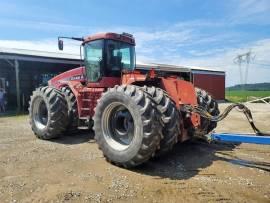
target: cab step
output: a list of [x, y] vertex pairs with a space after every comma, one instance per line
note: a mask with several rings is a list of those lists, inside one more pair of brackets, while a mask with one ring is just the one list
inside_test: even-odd
[[92, 119], [89, 117], [80, 117], [78, 121], [78, 129], [85, 130], [91, 129], [93, 125]]

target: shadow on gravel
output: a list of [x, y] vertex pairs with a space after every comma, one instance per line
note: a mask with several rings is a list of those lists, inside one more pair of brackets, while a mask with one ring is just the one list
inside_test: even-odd
[[83, 143], [88, 142], [94, 142], [94, 132], [92, 131], [84, 130], [86, 131], [81, 131], [73, 133], [74, 134], [69, 134], [59, 137], [60, 138], [49, 140], [52, 142], [58, 143], [61, 144], [70, 145], [74, 145]]
[[231, 155], [231, 154], [221, 152], [219, 153], [225, 157], [220, 157], [220, 160], [226, 161], [236, 165], [248, 167], [253, 168], [259, 169], [268, 172], [270, 172], [270, 163], [259, 161], [252, 161], [241, 159], [236, 156]]
[[[166, 178], [179, 180], [180, 179], [188, 179], [195, 176], [202, 170], [210, 166], [215, 161], [223, 161], [228, 162], [232, 164], [237, 165], [244, 167], [257, 168], [269, 172], [270, 170], [270, 163], [251, 161], [241, 159], [233, 155], [232, 154], [233, 150], [240, 144], [220, 143], [212, 143], [210, 144], [200, 140], [192, 140], [177, 144], [173, 149], [167, 156], [163, 156], [158, 158], [154, 158], [150, 160], [144, 164], [133, 169], [127, 169], [138, 173], [153, 176], [158, 179], [161, 178]], [[95, 142], [94, 137], [94, 131], [81, 131], [70, 135], [66, 135], [56, 139], [50, 140], [50, 141], [61, 144], [70, 145], [74, 145], [83, 143], [88, 142]], [[217, 174], [212, 174], [208, 173], [202, 174], [201, 172], [200, 176], [214, 176]]]
[[[224, 158], [217, 156], [215, 152], [231, 152], [238, 144], [228, 144], [214, 143], [210, 144], [202, 141], [196, 140], [188, 141], [184, 143], [177, 144], [172, 151], [172, 152], [165, 156], [157, 158], [151, 160], [145, 164], [132, 170], [135, 172], [147, 175], [156, 176], [156, 178], [183, 179], [188, 179], [196, 175], [203, 169], [211, 165], [215, 161], [220, 160], [224, 160]], [[215, 174], [204, 173], [199, 175], [211, 176], [215, 176]]]

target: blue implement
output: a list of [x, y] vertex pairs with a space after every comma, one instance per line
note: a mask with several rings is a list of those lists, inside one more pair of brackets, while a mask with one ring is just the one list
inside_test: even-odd
[[270, 145], [270, 136], [257, 136], [253, 134], [243, 134], [225, 133], [212, 133], [211, 136], [211, 140], [216, 141], [232, 142], [245, 143], [261, 144], [266, 145]]

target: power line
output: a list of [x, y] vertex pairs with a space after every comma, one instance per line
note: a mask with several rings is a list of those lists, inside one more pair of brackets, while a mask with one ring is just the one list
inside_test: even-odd
[[265, 64], [270, 64], [270, 61], [260, 60], [256, 59], [256, 62], [259, 62]]
[[270, 64], [257, 63], [251, 63], [253, 64], [263, 66], [270, 66]]

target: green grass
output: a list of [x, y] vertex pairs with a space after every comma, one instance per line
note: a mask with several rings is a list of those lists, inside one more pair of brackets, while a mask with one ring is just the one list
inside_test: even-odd
[[255, 91], [237, 90], [229, 90], [231, 91], [226, 90], [226, 99], [232, 102], [245, 102], [249, 100], [252, 100], [257, 98], [261, 98], [265, 97], [270, 96], [270, 90], [268, 91]]
[[29, 114], [27, 113], [16, 113], [16, 111], [8, 111], [4, 113], [0, 113], [0, 118], [6, 117], [10, 117], [19, 118], [17, 119], [23, 118]]

